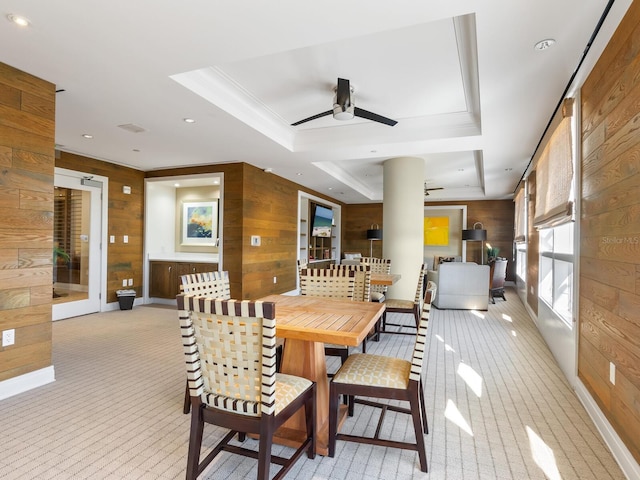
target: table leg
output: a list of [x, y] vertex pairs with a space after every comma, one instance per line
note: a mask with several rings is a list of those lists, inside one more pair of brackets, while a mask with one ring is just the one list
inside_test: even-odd
[[[329, 387], [329, 383], [327, 375], [324, 348], [324, 343], [317, 342], [287, 339], [284, 347], [281, 372], [302, 377], [315, 381], [317, 385], [316, 402], [317, 422], [316, 453], [323, 455], [328, 455]], [[305, 435], [306, 428], [302, 409], [279, 429], [274, 438], [274, 442], [286, 444], [293, 446], [299, 445]], [[346, 409], [341, 413], [341, 417], [345, 416]]]

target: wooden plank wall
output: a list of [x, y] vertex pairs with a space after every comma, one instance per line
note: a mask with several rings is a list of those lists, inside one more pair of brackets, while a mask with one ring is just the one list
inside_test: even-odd
[[[209, 173], [224, 173], [223, 252], [223, 269], [229, 272], [232, 298], [255, 299], [271, 294], [287, 292], [296, 288], [298, 194], [299, 190], [338, 204], [336, 200], [285, 179], [244, 163], [220, 164], [186, 168], [159, 170], [147, 173], [148, 178]], [[261, 235], [261, 247], [252, 247], [249, 241], [252, 235]], [[275, 275], [277, 283], [272, 283]]]
[[539, 271], [539, 234], [537, 229], [533, 227], [535, 211], [535, 199], [537, 182], [536, 181], [536, 173], [534, 169], [527, 177], [528, 187], [527, 210], [528, 221], [527, 244], [527, 304], [537, 316], [538, 310]]
[[[580, 286], [578, 374], [636, 460], [640, 462], [640, 193], [640, 133], [638, 124], [640, 97], [640, 2], [633, 2], [607, 47], [582, 88], [582, 161]], [[615, 385], [609, 382], [610, 361], [616, 366]]]
[[[512, 200], [493, 200], [489, 201], [461, 201], [427, 202], [424, 206], [457, 205], [467, 205], [467, 225], [471, 228], [475, 222], [481, 222], [487, 231], [488, 240], [491, 245], [500, 249], [499, 255], [508, 259], [509, 263], [507, 275], [507, 280], [515, 280], [515, 261], [513, 257], [514, 222], [514, 204]], [[384, 229], [382, 218], [382, 204], [366, 204], [364, 205], [347, 205], [343, 211], [346, 212], [343, 227], [343, 251], [354, 252], [360, 252], [364, 255], [369, 255], [370, 245], [366, 238], [366, 230], [370, 228], [372, 223], [377, 223]], [[468, 260], [475, 258], [480, 262], [480, 242], [467, 242], [467, 256]], [[373, 256], [382, 256], [382, 241], [373, 243]]]
[[52, 291], [53, 197], [55, 111], [55, 85], [0, 63], [0, 330], [15, 329], [15, 342], [14, 346], [0, 347], [0, 381], [51, 366], [51, 313]]
[[[123, 288], [122, 283], [123, 279], [133, 278], [134, 285], [126, 288], [136, 290], [136, 297], [142, 296], [143, 286], [143, 263], [144, 241], [143, 235], [144, 217], [144, 172], [130, 168], [66, 152], [59, 152], [55, 162], [56, 167], [108, 177], [108, 220], [106, 236], [115, 235], [116, 243], [107, 243], [107, 270], [106, 274], [107, 284], [107, 302], [118, 302], [116, 291]], [[131, 187], [131, 194], [124, 194], [122, 188], [126, 185]], [[129, 235], [129, 242], [125, 245], [122, 239], [124, 235]]]
[[384, 237], [383, 212], [383, 206], [381, 202], [377, 204], [358, 204], [346, 205], [343, 209], [342, 227], [343, 237], [341, 255], [345, 252], [358, 252], [365, 256], [369, 256], [372, 247], [374, 257], [381, 258], [383, 249], [383, 241], [375, 241], [371, 243], [366, 237], [366, 231], [377, 224], [383, 231]]

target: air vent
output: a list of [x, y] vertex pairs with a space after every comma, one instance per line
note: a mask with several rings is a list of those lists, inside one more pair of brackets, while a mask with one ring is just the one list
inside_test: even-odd
[[118, 127], [128, 131], [132, 133], [139, 133], [147, 131], [143, 128], [137, 125], [133, 124], [124, 124], [122, 125], [118, 125]]

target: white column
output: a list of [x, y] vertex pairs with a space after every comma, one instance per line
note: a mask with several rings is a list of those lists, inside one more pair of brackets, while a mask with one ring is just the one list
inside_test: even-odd
[[387, 296], [391, 298], [414, 299], [420, 268], [423, 261], [424, 183], [424, 160], [420, 158], [408, 157], [399, 157], [386, 160], [383, 165], [383, 257], [391, 259], [392, 273], [401, 274], [401, 279], [394, 285], [389, 287]]

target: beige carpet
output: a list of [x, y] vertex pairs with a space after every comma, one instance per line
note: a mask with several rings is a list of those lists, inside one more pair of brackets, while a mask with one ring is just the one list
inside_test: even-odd
[[[430, 347], [425, 374], [426, 399], [430, 429], [427, 441], [430, 474], [420, 472], [416, 453], [338, 441], [336, 458], [301, 459], [286, 478], [334, 480], [343, 479], [505, 479], [624, 479], [621, 473], [514, 293], [507, 291], [507, 303], [499, 299], [484, 312], [433, 310], [429, 333]], [[175, 309], [135, 306], [133, 310], [108, 312], [53, 323], [56, 382], [0, 402], [0, 479], [165, 479], [184, 478], [189, 425], [189, 416], [181, 414], [185, 374]], [[254, 479], [256, 474], [255, 461], [225, 453], [200, 477], [208, 479]], [[411, 336], [384, 335], [380, 342], [368, 342], [368, 352], [408, 358], [413, 346]], [[395, 438], [411, 440], [414, 433], [407, 417], [388, 413], [385, 430]], [[371, 430], [377, 421], [369, 408], [357, 406], [356, 415], [345, 422], [345, 431]], [[224, 432], [211, 427], [204, 442], [209, 445]]]

